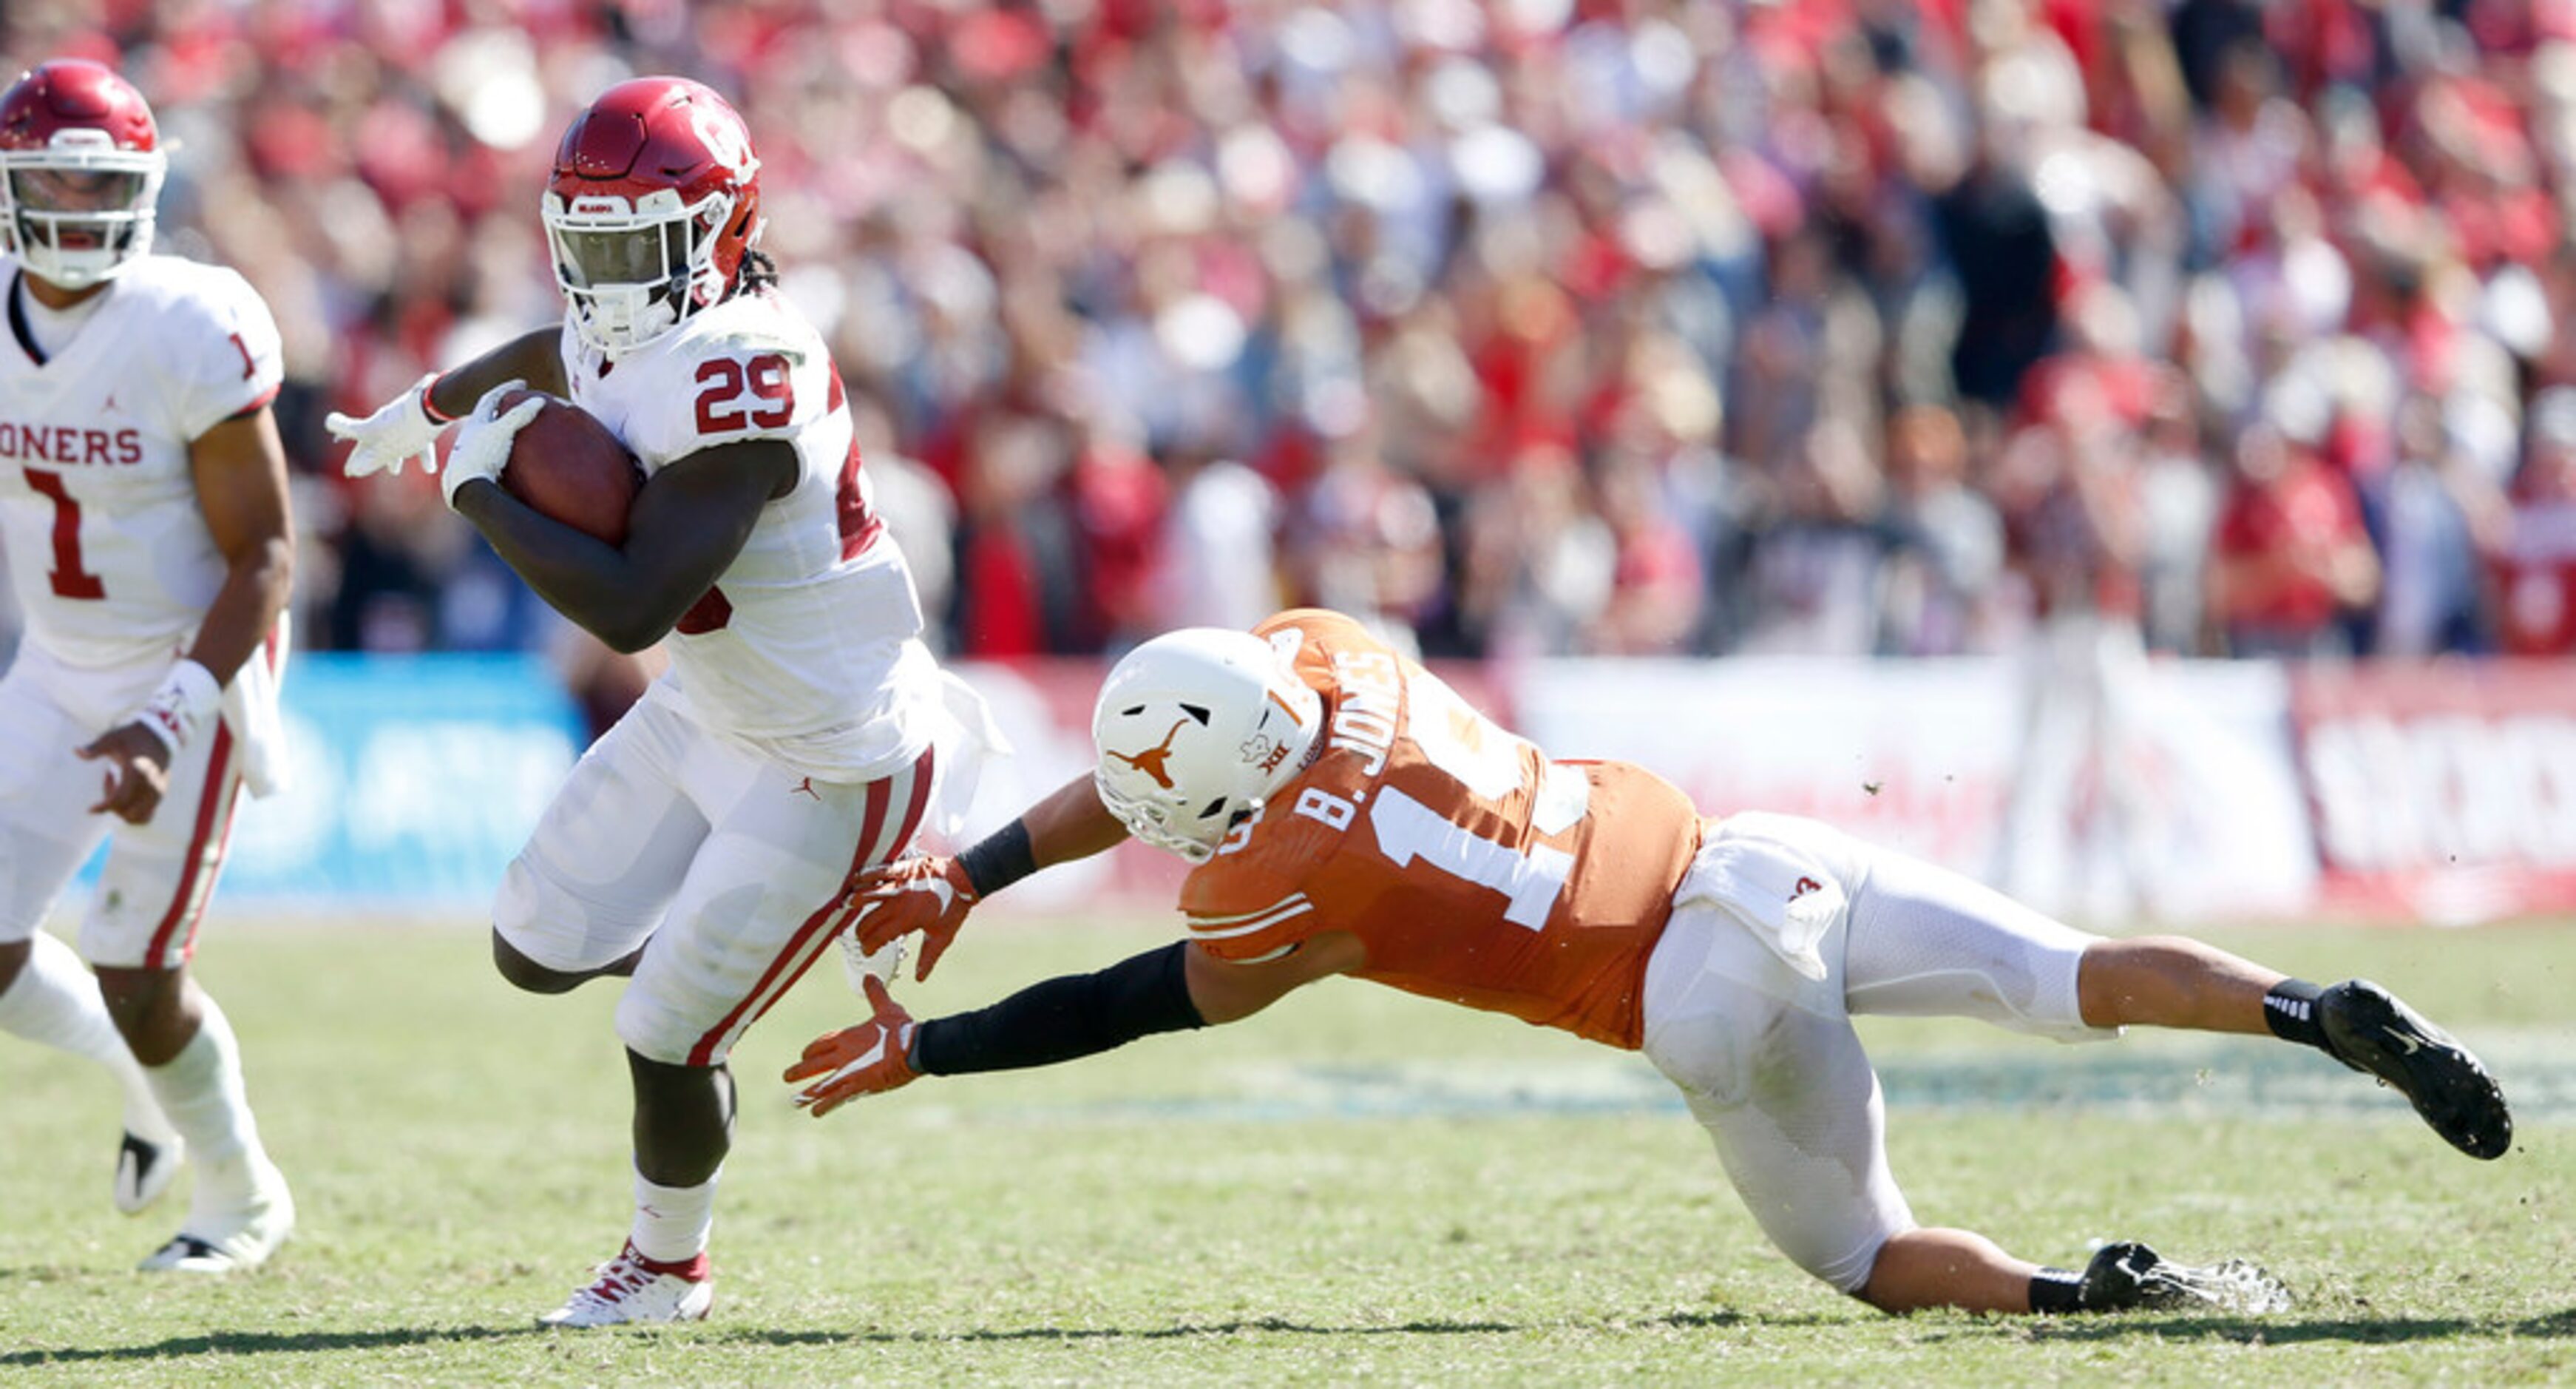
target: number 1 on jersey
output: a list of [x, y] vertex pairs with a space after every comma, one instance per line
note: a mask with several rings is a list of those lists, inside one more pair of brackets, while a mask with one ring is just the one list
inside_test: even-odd
[[1571, 853], [1541, 843], [1520, 852], [1454, 824], [1417, 800], [1391, 787], [1380, 787], [1369, 806], [1367, 815], [1381, 851], [1401, 869], [1416, 859], [1466, 881], [1500, 892], [1508, 899], [1504, 920], [1533, 931], [1542, 931], [1574, 864]]
[[85, 569], [80, 548], [81, 506], [69, 493], [59, 472], [27, 466], [24, 471], [30, 489], [50, 499], [55, 510], [51, 536], [54, 566], [48, 575], [55, 596], [73, 600], [99, 600], [105, 598], [103, 580]]
[[[1581, 820], [1588, 810], [1588, 784], [1580, 774], [1543, 762], [1529, 745], [1478, 713], [1438, 678], [1416, 668], [1405, 679], [1409, 708], [1405, 734], [1428, 762], [1473, 795], [1494, 802], [1528, 789], [1528, 768], [1535, 762], [1541, 777], [1528, 824], [1539, 834], [1554, 834]], [[1574, 867], [1571, 853], [1539, 842], [1520, 850], [1479, 835], [1392, 786], [1381, 786], [1366, 813], [1381, 852], [1401, 869], [1416, 861], [1507, 897], [1504, 920], [1532, 931], [1542, 931]], [[1296, 810], [1339, 828], [1351, 818], [1351, 806], [1341, 802], [1341, 822], [1301, 801]]]

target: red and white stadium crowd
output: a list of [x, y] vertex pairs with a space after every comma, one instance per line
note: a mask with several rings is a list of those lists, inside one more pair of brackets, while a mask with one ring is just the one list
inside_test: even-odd
[[560, 312], [535, 210], [556, 135], [581, 102], [623, 75], [666, 70], [706, 80], [741, 106], [762, 155], [767, 238], [789, 296], [826, 334], [860, 411], [871, 475], [948, 652], [983, 658], [1114, 651], [1174, 624], [1245, 625], [1292, 601], [1356, 612], [1432, 655], [1729, 653], [1938, 654], [2007, 650], [2054, 613], [2136, 622], [2151, 649], [2197, 655], [2558, 653], [2576, 649], [2576, 12], [2569, 0], [919, 0], [380, 0], [42, 0], [5, 9], [8, 56], [113, 61], [153, 99], [173, 154], [161, 246], [237, 266], [266, 295], [286, 335], [288, 387], [280, 402], [308, 537], [299, 606], [307, 646], [388, 651], [540, 645], [552, 621], [421, 478], [348, 486], [320, 424]]

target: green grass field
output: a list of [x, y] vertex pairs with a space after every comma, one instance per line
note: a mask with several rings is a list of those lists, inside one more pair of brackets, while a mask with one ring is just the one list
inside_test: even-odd
[[[2255, 1255], [2290, 1282], [2301, 1305], [2265, 1321], [2151, 1316], [2059, 1322], [1876, 1314], [1811, 1282], [1766, 1248], [1674, 1095], [1638, 1058], [1346, 980], [1325, 984], [1233, 1029], [1151, 1041], [1059, 1071], [929, 1082], [813, 1122], [772, 1078], [810, 1036], [859, 1012], [829, 961], [736, 1054], [745, 1100], [715, 1236], [720, 1288], [713, 1319], [692, 1329], [555, 1335], [531, 1324], [621, 1240], [628, 1212], [625, 1080], [604, 985], [554, 1000], [514, 994], [489, 973], [478, 929], [219, 923], [201, 965], [243, 1035], [265, 1133], [300, 1195], [299, 1237], [266, 1269], [230, 1281], [177, 1283], [128, 1271], [168, 1231], [183, 1200], [127, 1221], [106, 1200], [116, 1105], [104, 1078], [56, 1053], [0, 1045], [0, 1383], [439, 1383], [1540, 1384], [2517, 1383], [2576, 1382], [2576, 927], [2231, 932], [2221, 942], [2314, 979], [2365, 973], [2390, 983], [2484, 1052], [2521, 1112], [2518, 1150], [2495, 1165], [2460, 1158], [2418, 1125], [2399, 1099], [2313, 1054], [2266, 1042], [2135, 1036], [2114, 1046], [2066, 1048], [1954, 1023], [1870, 1027], [1890, 1097], [1892, 1155], [1920, 1219], [1978, 1227], [2031, 1258], [2077, 1265], [2094, 1239], [2138, 1236], [2181, 1258]], [[906, 995], [925, 1015], [979, 1002], [1047, 973], [1105, 963], [1154, 940], [1150, 933], [995, 917], [969, 933], [935, 981]]]

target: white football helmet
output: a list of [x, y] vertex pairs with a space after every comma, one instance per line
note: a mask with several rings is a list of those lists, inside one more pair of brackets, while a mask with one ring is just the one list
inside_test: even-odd
[[1323, 727], [1322, 700], [1296, 674], [1284, 650], [1246, 632], [1200, 628], [1175, 631], [1142, 644], [1117, 663], [1104, 683], [1094, 712], [1095, 781], [1102, 803], [1139, 839], [1198, 863], [1207, 861], [1237, 821], [1300, 772]]

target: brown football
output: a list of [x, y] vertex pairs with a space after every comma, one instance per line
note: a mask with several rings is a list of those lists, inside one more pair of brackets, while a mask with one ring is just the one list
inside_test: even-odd
[[503, 413], [533, 394], [545, 402], [536, 415], [514, 435], [510, 456], [497, 480], [508, 493], [540, 513], [616, 547], [627, 537], [630, 509], [643, 477], [633, 454], [600, 420], [570, 401], [530, 390], [519, 390], [506, 395], [498, 406]]

